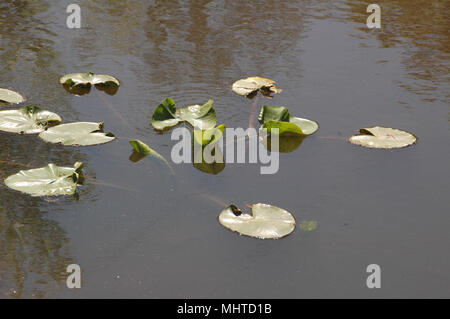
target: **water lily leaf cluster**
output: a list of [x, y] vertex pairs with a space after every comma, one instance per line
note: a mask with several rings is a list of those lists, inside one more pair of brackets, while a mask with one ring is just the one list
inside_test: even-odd
[[266, 204], [252, 204], [252, 213], [250, 214], [244, 213], [234, 205], [231, 205], [222, 211], [219, 217], [220, 224], [229, 229], [240, 234], [261, 239], [278, 239], [288, 235], [294, 231], [296, 224], [295, 219], [291, 213], [281, 208]]
[[195, 128], [204, 130], [212, 128], [216, 125], [216, 114], [213, 105], [214, 101], [210, 99], [209, 101], [202, 105], [194, 105], [183, 108], [176, 109], [174, 100], [170, 98], [166, 98], [156, 109], [153, 114], [151, 123], [154, 128], [158, 130], [164, 130], [185, 121], [192, 125]]
[[60, 143], [66, 146], [86, 146], [102, 144], [114, 141], [115, 137], [111, 132], [105, 133], [103, 131], [104, 123], [80, 122], [70, 123], [60, 125], [50, 128], [38, 135], [46, 142], [55, 143]]
[[269, 95], [272, 93], [281, 93], [282, 90], [276, 87], [275, 84], [276, 82], [270, 79], [256, 76], [239, 80], [233, 83], [232, 90], [236, 93], [240, 95], [246, 96], [250, 96], [257, 93], [259, 91], [265, 95]]
[[317, 122], [310, 120], [291, 116], [289, 111], [286, 107], [280, 106], [270, 106], [266, 105], [262, 107], [262, 108], [258, 118], [259, 122], [262, 124], [262, 128], [266, 128], [269, 134], [275, 128], [279, 130], [279, 135], [310, 135], [314, 133], [318, 130], [319, 126]]
[[391, 128], [377, 126], [373, 127], [365, 128], [360, 129], [359, 135], [352, 136], [349, 140], [352, 144], [354, 144], [371, 148], [379, 148], [384, 149], [401, 148], [409, 146], [417, 142], [417, 137], [410, 133], [402, 130]]
[[43, 110], [36, 106], [26, 106], [16, 110], [8, 110], [0, 111], [0, 131], [25, 134], [32, 134], [39, 133], [45, 130], [49, 127], [59, 124], [62, 120], [60, 116], [49, 111]]
[[69, 195], [73, 195], [76, 191], [77, 186], [82, 180], [81, 172], [83, 167], [83, 163], [77, 162], [73, 168], [67, 167], [59, 167], [53, 164], [40, 168], [20, 171], [20, 172], [5, 179], [5, 183], [9, 188], [34, 196], [46, 196]]
[[0, 88], [0, 103], [17, 104], [19, 104], [25, 101], [24, 97], [18, 93], [14, 91], [6, 89]]

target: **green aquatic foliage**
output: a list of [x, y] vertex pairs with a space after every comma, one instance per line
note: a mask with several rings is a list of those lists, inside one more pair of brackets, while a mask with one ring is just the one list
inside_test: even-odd
[[5, 183], [9, 188], [34, 196], [46, 196], [69, 195], [73, 195], [75, 192], [78, 184], [81, 183], [82, 179], [81, 171], [84, 163], [76, 162], [73, 168], [63, 167], [59, 167], [53, 164], [50, 164], [46, 167], [22, 171], [5, 179]]
[[151, 148], [146, 144], [139, 140], [130, 140], [129, 142], [130, 144], [133, 148], [133, 153], [130, 157], [130, 161], [137, 162], [144, 158], [148, 156], [156, 159], [165, 165], [170, 170], [172, 174], [176, 174], [175, 173], [173, 169], [167, 160], [161, 155]]
[[306, 231], [308, 232], [313, 231], [317, 229], [317, 221], [301, 221], [299, 226], [302, 231]]
[[[211, 152], [212, 157], [213, 155], [214, 160], [210, 163], [207, 162], [204, 157], [203, 154], [205, 150], [205, 145], [200, 148], [196, 149], [196, 147], [193, 147], [194, 152], [194, 157], [193, 166], [198, 170], [204, 173], [212, 175], [216, 175], [220, 173], [224, 170], [226, 165], [224, 159], [223, 155], [220, 148], [214, 148]], [[195, 160], [199, 158], [201, 160]]]
[[98, 89], [112, 95], [116, 93], [120, 84], [119, 80], [112, 76], [108, 75], [100, 75], [90, 72], [86, 73], [78, 73], [68, 74], [60, 78], [60, 83], [71, 93], [82, 95], [90, 92], [90, 88], [94, 85]]
[[248, 214], [244, 213], [234, 205], [232, 205], [223, 210], [219, 216], [219, 222], [225, 227], [240, 234], [261, 239], [277, 239], [289, 235], [295, 228], [296, 223], [292, 214], [281, 208], [266, 204], [252, 204], [252, 214]]
[[0, 88], [0, 103], [15, 104], [19, 104], [25, 101], [24, 97], [18, 93], [14, 91]]
[[376, 127], [364, 128], [360, 129], [360, 134], [353, 136], [348, 140], [353, 144], [373, 148], [389, 149], [406, 147], [416, 143], [417, 137], [410, 133], [402, 130], [391, 128], [375, 126]]
[[215, 143], [219, 141], [222, 137], [225, 131], [226, 127], [224, 124], [223, 124], [216, 127], [209, 129], [205, 130], [195, 129], [194, 132], [194, 138], [195, 142], [203, 146], [213, 143]]
[[314, 133], [318, 130], [319, 126], [317, 122], [310, 120], [291, 116], [289, 111], [286, 107], [280, 106], [270, 106], [266, 105], [262, 107], [262, 108], [258, 118], [259, 122], [262, 124], [262, 128], [266, 128], [269, 134], [273, 128], [279, 128], [279, 135], [286, 135], [290, 134], [295, 135], [310, 135]]
[[151, 123], [154, 128], [158, 130], [164, 130], [185, 121], [191, 124], [195, 128], [204, 130], [212, 128], [216, 125], [216, 114], [213, 105], [213, 100], [211, 99], [203, 105], [194, 105], [177, 109], [172, 98], [166, 98], [156, 109], [153, 114]]
[[33, 134], [42, 132], [49, 127], [59, 124], [62, 120], [60, 116], [54, 113], [42, 109], [36, 106], [26, 106], [16, 110], [8, 110], [0, 111], [0, 131], [25, 134]]
[[103, 131], [104, 123], [80, 122], [72, 123], [59, 125], [51, 128], [39, 134], [40, 138], [47, 142], [54, 143], [60, 143], [66, 146], [87, 146], [107, 143], [113, 141], [116, 137], [111, 133], [104, 133]]
[[265, 95], [269, 95], [272, 93], [281, 93], [281, 89], [275, 87], [276, 82], [270, 79], [260, 77], [256, 76], [257, 77], [250, 77], [243, 79], [234, 82], [232, 86], [232, 90], [236, 93], [240, 95], [247, 96], [251, 96], [255, 94], [259, 91]]

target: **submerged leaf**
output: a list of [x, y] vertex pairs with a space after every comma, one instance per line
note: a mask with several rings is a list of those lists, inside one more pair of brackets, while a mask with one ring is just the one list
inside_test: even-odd
[[259, 90], [265, 91], [267, 93], [280, 93], [282, 90], [275, 87], [275, 81], [266, 78], [258, 77], [247, 77], [249, 78], [239, 80], [233, 83], [232, 90], [239, 95], [248, 96], [255, 93]]
[[236, 206], [232, 205], [222, 211], [219, 217], [219, 222], [225, 227], [231, 230], [247, 236], [263, 239], [277, 239], [289, 235], [295, 228], [295, 220], [292, 214], [281, 208], [265, 204], [254, 204], [252, 207], [252, 214], [246, 214], [241, 212]]
[[74, 194], [81, 179], [81, 171], [83, 167], [82, 163], [76, 162], [73, 168], [61, 167], [51, 164], [45, 167], [23, 171], [9, 177], [5, 180], [5, 184], [12, 189], [35, 196], [45, 196], [68, 195]]
[[14, 91], [6, 89], [1, 89], [0, 87], [0, 102], [3, 102], [11, 104], [19, 104], [23, 102], [25, 100], [22, 95]]
[[59, 125], [51, 128], [39, 134], [39, 137], [47, 142], [54, 143], [60, 143], [67, 146], [87, 146], [107, 143], [113, 141], [115, 138], [112, 133], [104, 133], [103, 130], [104, 123], [80, 122], [72, 123]]
[[0, 111], [0, 131], [4, 131], [8, 132], [17, 133], [30, 134], [39, 133], [51, 126], [59, 124], [62, 120], [60, 116], [54, 113], [40, 109], [39, 107], [33, 106], [27, 106], [16, 110], [10, 110]]
[[184, 108], [176, 109], [173, 99], [167, 98], [157, 107], [152, 117], [152, 126], [159, 131], [176, 125], [181, 122], [186, 121], [191, 124], [194, 128], [205, 129], [213, 128], [216, 124], [216, 114], [213, 105], [213, 100], [211, 99], [203, 105], [195, 105]]
[[289, 111], [286, 107], [280, 106], [269, 106], [265, 105], [262, 108], [258, 118], [259, 122], [262, 124], [262, 128], [266, 128], [269, 133], [272, 128], [279, 128], [279, 135], [287, 134], [310, 135], [317, 131], [319, 126], [317, 122], [311, 120], [300, 118], [295, 117], [290, 115]]
[[75, 73], [66, 75], [60, 78], [60, 83], [64, 85], [69, 91], [69, 92], [81, 95], [89, 93], [90, 89], [92, 85], [96, 86], [99, 90], [105, 91], [109, 94], [114, 95], [121, 83], [114, 77], [107, 75], [98, 75], [90, 72], [88, 73]]
[[[226, 165], [224, 159], [223, 155], [220, 148], [214, 148], [211, 152], [214, 159], [212, 163], [208, 163], [203, 156], [204, 154], [205, 147], [203, 146], [196, 150], [196, 147], [193, 147], [194, 155], [193, 166], [200, 171], [208, 174], [215, 175], [219, 174], [224, 170]], [[215, 160], [218, 159], [218, 161]]]
[[[131, 160], [136, 162], [145, 157], [148, 156], [155, 158], [161, 162], [170, 169], [171, 173], [175, 175], [175, 173], [172, 168], [168, 161], [162, 156], [140, 140], [130, 140], [129, 142], [130, 144], [133, 148], [134, 152], [130, 158]], [[132, 160], [135, 159], [137, 160]]]
[[300, 224], [300, 229], [304, 231], [314, 231], [317, 227], [317, 221], [302, 221]]
[[360, 134], [351, 137], [349, 141], [354, 144], [371, 148], [381, 148], [385, 149], [400, 148], [406, 147], [416, 143], [417, 137], [412, 134], [408, 132], [397, 129], [376, 126], [374, 127], [360, 129]]

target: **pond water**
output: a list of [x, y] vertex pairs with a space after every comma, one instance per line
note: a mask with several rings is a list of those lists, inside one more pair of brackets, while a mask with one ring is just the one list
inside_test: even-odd
[[[73, 1], [17, 0], [0, 3], [0, 86], [24, 93], [28, 104], [36, 104], [61, 115], [65, 122], [84, 121], [105, 122], [105, 129], [118, 135], [117, 141], [100, 146], [77, 148], [47, 144], [37, 137], [0, 133], [0, 175], [2, 179], [28, 167], [40, 167], [51, 163], [67, 167], [80, 160], [86, 164], [85, 174], [92, 179], [78, 190], [78, 197], [34, 198], [0, 186], [0, 298], [141, 297], [216, 298], [341, 297], [449, 297], [450, 285], [449, 110], [449, 2], [424, 0], [378, 1], [382, 9], [382, 29], [368, 29], [365, 24], [367, 2], [347, 0], [329, 1], [244, 1], [81, 1], [82, 29], [66, 28], [66, 7]], [[257, 109], [266, 104], [287, 106], [294, 115], [319, 121], [320, 129], [293, 152], [281, 155], [278, 174], [260, 175], [260, 164], [229, 164], [216, 176], [198, 170], [190, 164], [173, 165], [174, 178], [154, 160], [130, 161], [130, 138], [142, 140], [170, 160], [171, 145], [170, 133], [158, 134], [150, 125], [151, 114], [162, 99], [171, 96], [179, 106], [203, 103], [213, 97], [219, 124], [247, 128], [253, 102], [230, 91], [233, 81], [255, 75], [272, 78], [283, 91], [272, 99], [259, 98]], [[216, 219], [222, 209], [220, 202], [239, 204], [269, 203], [290, 211], [298, 221], [317, 221], [317, 230], [308, 233], [299, 229], [282, 240], [258, 240], [237, 235], [222, 227]], [[375, 125], [394, 127], [412, 132], [420, 138], [415, 146], [398, 150], [372, 150], [352, 145], [345, 140], [360, 128]], [[69, 94], [57, 83], [60, 76], [68, 73], [89, 71], [116, 76], [123, 83], [114, 97], [96, 90], [81, 97]], [[65, 285], [67, 265], [74, 263], [82, 267], [82, 288], [70, 290]], [[382, 288], [370, 290], [366, 285], [366, 266], [377, 263], [382, 269]]]

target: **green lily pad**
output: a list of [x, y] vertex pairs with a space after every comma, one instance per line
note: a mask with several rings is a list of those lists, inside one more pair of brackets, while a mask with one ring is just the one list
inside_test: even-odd
[[82, 176], [80, 175], [83, 167], [83, 163], [76, 162], [73, 168], [59, 167], [53, 164], [49, 164], [48, 166], [41, 168], [22, 171], [5, 179], [5, 183], [9, 188], [34, 196], [47, 196], [68, 195], [72, 195], [75, 193], [77, 185], [81, 182]]
[[295, 228], [295, 219], [290, 213], [285, 210], [275, 206], [260, 203], [252, 205], [252, 214], [248, 214], [244, 213], [234, 205], [232, 205], [223, 210], [219, 216], [219, 222], [225, 227], [240, 234], [261, 239], [277, 239], [289, 235]]
[[0, 111], [0, 131], [16, 133], [30, 134], [39, 133], [45, 130], [49, 127], [59, 124], [62, 120], [60, 116], [54, 113], [47, 111], [35, 106], [27, 106], [16, 110], [8, 110]]
[[360, 129], [360, 134], [353, 136], [348, 140], [353, 144], [354, 144], [371, 148], [380, 148], [384, 149], [401, 148], [409, 146], [417, 142], [417, 137], [411, 133], [397, 129], [384, 127], [374, 126], [376, 127], [364, 128]]
[[176, 125], [181, 122], [185, 121], [191, 124], [193, 127], [205, 130], [212, 128], [216, 125], [216, 114], [213, 105], [213, 100], [211, 99], [203, 105], [197, 105], [189, 106], [184, 108], [176, 109], [175, 103], [172, 98], [167, 98], [158, 106], [153, 115], [152, 122], [153, 127], [158, 130], [163, 130]]
[[1, 89], [0, 87], [0, 102], [2, 102], [10, 104], [19, 104], [25, 101], [25, 100], [22, 95], [14, 91], [6, 89]]
[[130, 161], [137, 162], [143, 158], [149, 156], [158, 160], [168, 167], [172, 174], [174, 175], [175, 173], [169, 162], [161, 155], [155, 151], [146, 144], [139, 140], [130, 140], [129, 142], [130, 144], [133, 148], [133, 153], [130, 157]]
[[316, 132], [319, 126], [317, 122], [310, 120], [291, 116], [288, 109], [282, 106], [269, 106], [265, 105], [261, 110], [258, 119], [261, 124], [263, 124], [261, 128], [266, 128], [270, 132], [272, 128], [279, 128], [279, 134], [310, 135]]
[[[281, 153], [290, 153], [298, 149], [299, 148], [306, 137], [305, 135], [297, 135], [292, 134], [288, 135], [278, 135], [279, 141], [279, 147], [278, 151]], [[272, 136], [270, 135], [265, 136], [267, 137], [261, 136], [260, 140], [263, 145], [268, 151], [272, 151], [271, 146], [272, 140], [271, 142]]]
[[80, 122], [72, 123], [59, 125], [51, 128], [39, 134], [40, 138], [47, 142], [54, 143], [60, 143], [67, 146], [87, 146], [107, 143], [113, 141], [115, 138], [112, 133], [104, 133], [103, 130], [104, 123]]
[[223, 124], [216, 127], [210, 129], [204, 130], [195, 129], [194, 132], [194, 138], [196, 142], [197, 143], [204, 146], [208, 144], [215, 143], [219, 141], [223, 135], [225, 131], [226, 126]]
[[109, 75], [100, 75], [90, 72], [86, 73], [75, 73], [66, 75], [60, 78], [60, 82], [69, 92], [81, 95], [89, 93], [91, 86], [93, 85], [100, 90], [105, 91], [109, 94], [115, 94], [120, 84], [119, 80]]
[[239, 80], [233, 83], [232, 90], [236, 93], [240, 95], [247, 96], [254, 94], [261, 89], [261, 92], [268, 94], [273, 93], [281, 93], [282, 90], [275, 87], [275, 81], [266, 78], [258, 77], [247, 77], [249, 78]]

